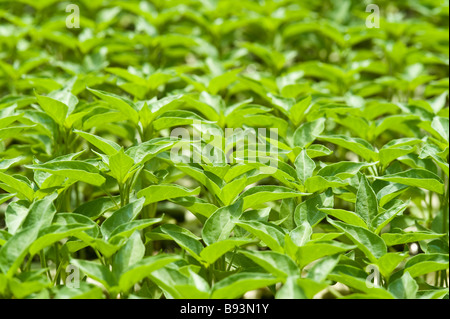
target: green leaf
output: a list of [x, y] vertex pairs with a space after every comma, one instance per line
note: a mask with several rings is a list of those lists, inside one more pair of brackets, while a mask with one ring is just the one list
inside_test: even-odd
[[166, 185], [152, 185], [138, 192], [137, 196], [138, 198], [145, 197], [145, 201], [144, 205], [146, 205], [157, 202], [170, 199], [188, 196], [196, 195], [200, 195], [200, 186], [192, 190], [175, 184], [168, 184]]
[[300, 274], [300, 270], [292, 259], [285, 255], [281, 253], [273, 251], [262, 251], [246, 250], [242, 250], [241, 253], [252, 260], [274, 276], [278, 278], [282, 278], [283, 282], [289, 277], [293, 276], [297, 276]]
[[36, 93], [36, 97], [38, 102], [41, 107], [58, 125], [63, 126], [67, 115], [68, 113], [68, 106], [65, 104], [61, 102], [50, 97], [38, 95]]
[[376, 195], [374, 191], [368, 181], [365, 175], [360, 174], [360, 180], [359, 187], [356, 196], [356, 204], [355, 213], [359, 216], [365, 221], [367, 225], [371, 225], [371, 222], [376, 215], [377, 217], [378, 211], [378, 205]]
[[382, 148], [379, 152], [380, 163], [381, 163], [383, 167], [385, 167], [394, 160], [400, 157], [410, 153], [414, 152], [416, 148], [411, 146], [405, 145], [403, 146], [394, 147], [386, 148]]
[[315, 241], [307, 244], [298, 248], [297, 253], [297, 261], [301, 269], [302, 268], [314, 261], [323, 257], [345, 252], [357, 247], [353, 245], [349, 245], [335, 241]]
[[8, 276], [12, 277], [22, 262], [28, 252], [29, 246], [33, 243], [37, 236], [38, 231], [30, 227], [31, 228], [26, 228], [18, 232], [14, 235], [1, 247], [0, 252], [0, 268], [3, 273], [8, 275]]
[[173, 147], [176, 141], [176, 140], [169, 138], [156, 138], [151, 140], [147, 141], [136, 146], [129, 147], [126, 151], [125, 154], [129, 156], [133, 159], [136, 164], [144, 164], [159, 154]]
[[243, 201], [238, 199], [234, 204], [227, 206], [222, 207], [216, 210], [208, 219], [205, 223], [202, 232], [202, 237], [204, 241], [208, 246], [214, 243], [228, 238], [235, 226], [235, 224], [239, 219], [243, 212]]
[[294, 218], [295, 222], [299, 227], [305, 220], [312, 226], [317, 225], [324, 217], [325, 219], [326, 214], [320, 211], [319, 208], [329, 208], [333, 207], [334, 203], [334, 196], [330, 188], [330, 190], [312, 197], [299, 204], [296, 208], [294, 214]]
[[323, 145], [319, 144], [312, 144], [306, 149], [307, 153], [308, 156], [312, 159], [318, 157], [327, 156], [332, 154], [334, 152], [332, 151]]
[[388, 279], [393, 272], [399, 265], [407, 256], [407, 254], [405, 253], [398, 253], [388, 252], [388, 253], [384, 255], [378, 259], [377, 264], [379, 270], [382, 276]]
[[311, 122], [307, 122], [301, 125], [294, 133], [293, 138], [293, 142], [294, 146], [300, 147], [302, 148], [306, 148], [312, 144], [318, 136], [322, 133], [325, 128], [325, 118], [319, 118], [319, 119]]
[[13, 235], [0, 249], [0, 267], [1, 271], [11, 277], [17, 270], [24, 259], [28, 252], [29, 248], [38, 236], [40, 230], [44, 227], [50, 224], [56, 211], [53, 202], [56, 196], [48, 196], [47, 198], [34, 202], [30, 208], [29, 211], [22, 224], [22, 230]]
[[378, 152], [377, 154], [372, 145], [365, 140], [360, 138], [355, 138], [342, 135], [323, 135], [318, 137], [319, 140], [326, 141], [342, 147], [351, 151], [368, 161], [377, 161], [378, 157]]
[[364, 277], [356, 276], [352, 273], [351, 266], [342, 266], [338, 265], [328, 277], [328, 279], [339, 282], [352, 288], [356, 289], [357, 291], [361, 291], [370, 296], [369, 298], [392, 299], [395, 297], [384, 288], [371, 287], [367, 285], [366, 278], [368, 275], [363, 272]]
[[100, 197], [82, 204], [75, 209], [73, 213], [80, 214], [89, 218], [95, 220], [101, 216], [107, 211], [115, 207], [118, 209], [119, 208], [118, 204], [120, 203], [120, 199], [118, 196], [113, 198], [109, 197]]
[[308, 242], [310, 241], [313, 230], [310, 224], [306, 221], [303, 222], [303, 223], [294, 229], [289, 233], [289, 236], [292, 241], [293, 244], [299, 247], [304, 245]]
[[333, 254], [335, 255], [330, 255], [325, 257], [321, 259], [316, 263], [309, 270], [306, 278], [310, 279], [316, 282], [323, 282], [331, 272], [338, 263], [340, 254]]
[[371, 226], [375, 233], [379, 234], [385, 226], [391, 222], [395, 217], [402, 214], [406, 209], [409, 205], [409, 201], [405, 203], [404, 203], [400, 201], [399, 202], [395, 204], [391, 207], [385, 211], [379, 213], [372, 221]]
[[188, 273], [184, 272], [182, 273], [179, 268], [172, 267], [172, 264], [152, 272], [150, 276], [151, 280], [156, 283], [159, 288], [163, 291], [166, 298], [191, 299], [206, 299], [210, 297], [210, 288], [203, 278], [195, 274], [190, 268]]
[[117, 180], [120, 185], [123, 185], [127, 180], [130, 169], [134, 166], [134, 162], [132, 158], [125, 154], [123, 148], [114, 154], [109, 157], [109, 166], [111, 171], [111, 175]]
[[305, 186], [308, 191], [312, 193], [321, 192], [325, 191], [329, 188], [340, 188], [344, 187], [348, 185], [348, 182], [342, 180], [342, 179], [335, 177], [324, 177], [316, 175], [311, 177], [306, 181]]
[[239, 196], [244, 199], [244, 210], [251, 207], [255, 208], [262, 204], [266, 202], [278, 200], [286, 198], [291, 198], [300, 196], [309, 195], [309, 194], [298, 192], [291, 189], [287, 187], [279, 186], [268, 186], [263, 185], [259, 186], [255, 186], [246, 191]]
[[114, 255], [113, 262], [113, 273], [116, 278], [120, 278], [120, 275], [129, 267], [135, 264], [140, 261], [144, 257], [145, 253], [145, 246], [138, 231], [136, 231], [130, 236], [125, 245], [120, 248], [118, 252]]
[[6, 183], [9, 187], [13, 188], [16, 192], [21, 194], [23, 196], [30, 201], [32, 201], [34, 197], [34, 192], [33, 190], [29, 185], [24, 182], [4, 173], [0, 172], [0, 181]]
[[430, 253], [432, 254], [419, 254], [413, 257], [407, 261], [404, 267], [404, 270], [409, 272], [410, 275], [414, 278], [432, 272], [448, 269], [449, 267], [449, 254]]
[[43, 227], [50, 225], [56, 212], [55, 207], [53, 203], [56, 198], [56, 194], [53, 194], [41, 200], [36, 201], [30, 206], [29, 211], [22, 223], [21, 226], [22, 229], [29, 228], [34, 228], [37, 232]]
[[344, 161], [340, 161], [340, 162], [327, 165], [321, 168], [317, 173], [317, 175], [325, 177], [335, 177], [344, 180], [352, 177], [357, 174], [360, 170], [374, 165], [376, 163], [361, 163]]
[[296, 158], [294, 164], [295, 165], [298, 179], [303, 183], [301, 184], [305, 184], [306, 180], [312, 176], [315, 168], [316, 166], [314, 161], [307, 155], [307, 152], [304, 148]]
[[23, 131], [29, 128], [32, 128], [32, 126], [19, 126], [15, 127], [9, 127], [2, 129], [0, 129], [0, 141], [10, 138], [16, 138], [21, 135], [19, 134], [24, 134], [24, 132]]
[[279, 280], [271, 275], [262, 273], [251, 273], [243, 272], [241, 273], [233, 274], [215, 284], [212, 291], [211, 298], [214, 299], [235, 299], [240, 297], [248, 291], [253, 290], [271, 285], [277, 283]]
[[234, 237], [230, 238], [224, 240], [218, 241], [204, 248], [200, 253], [200, 257], [208, 263], [212, 264], [220, 258], [221, 256], [237, 247], [245, 245], [254, 241], [244, 238], [238, 238]]
[[160, 227], [161, 231], [169, 236], [180, 246], [191, 254], [195, 258], [201, 262], [200, 254], [203, 250], [203, 246], [200, 242], [196, 236], [186, 229], [184, 229], [177, 225], [167, 224]]
[[237, 80], [237, 74], [241, 72], [243, 68], [238, 68], [233, 70], [232, 70], [213, 78], [209, 83], [208, 90], [209, 90], [211, 94], [216, 94], [220, 91], [226, 88], [231, 84]]
[[328, 218], [327, 221], [341, 231], [343, 231], [350, 240], [361, 250], [366, 254], [366, 256], [371, 262], [376, 263], [377, 259], [381, 257], [387, 253], [387, 248], [385, 243], [381, 237], [370, 231], [364, 228], [343, 223], [338, 221], [334, 221]]
[[129, 236], [137, 230], [140, 230], [161, 222], [163, 218], [152, 218], [148, 219], [144, 219], [134, 220], [123, 224], [114, 229], [114, 230], [110, 235], [108, 241], [113, 244], [121, 241], [125, 237]]
[[439, 194], [443, 194], [444, 190], [444, 185], [441, 179], [435, 174], [427, 170], [423, 169], [411, 169], [406, 171], [382, 176], [375, 176], [374, 178], [385, 181], [411, 186], [422, 188], [435, 192]]
[[169, 200], [176, 204], [180, 205], [184, 207], [191, 212], [195, 214], [199, 214], [207, 218], [209, 218], [218, 208], [218, 207], [212, 204], [211, 204], [200, 198], [194, 197], [178, 197], [180, 198], [176, 198]]
[[9, 234], [15, 234], [22, 224], [29, 212], [29, 209], [25, 203], [20, 201], [16, 202], [11, 202], [7, 207], [5, 213], [5, 223], [7, 227]]
[[107, 289], [115, 286], [117, 281], [115, 277], [111, 271], [105, 266], [93, 261], [77, 259], [70, 259], [70, 263], [77, 267], [82, 271], [89, 277], [97, 281], [103, 285]]
[[448, 118], [438, 117], [434, 117], [431, 126], [439, 135], [442, 139], [446, 141], [448, 146], [449, 140], [449, 120]]
[[387, 246], [393, 246], [401, 244], [416, 242], [424, 240], [433, 239], [441, 237], [446, 234], [439, 234], [431, 232], [423, 232], [419, 231], [411, 232], [406, 232], [402, 231], [398, 233], [390, 232], [392, 233], [385, 233], [381, 235]]
[[74, 130], [74, 132], [82, 137], [100, 150], [105, 154], [110, 156], [116, 154], [121, 148], [118, 144], [114, 142], [93, 134], [90, 134], [82, 131], [76, 130]]
[[236, 222], [236, 224], [252, 234], [258, 238], [262, 241], [270, 248], [275, 252], [284, 253], [284, 239], [285, 235], [282, 229], [279, 227], [267, 222], [255, 221], [239, 221], [241, 222]]
[[59, 286], [59, 289], [55, 295], [54, 299], [103, 299], [104, 297], [102, 289], [100, 287], [88, 284], [84, 282], [80, 282], [80, 287], [76, 288], [71, 288], [67, 286]]
[[415, 299], [419, 286], [418, 284], [409, 273], [410, 272], [406, 271], [401, 278], [398, 279], [389, 284], [388, 289], [397, 299]]
[[380, 207], [384, 207], [390, 201], [398, 196], [402, 193], [406, 191], [409, 187], [406, 185], [401, 184], [397, 183], [390, 183], [378, 191], [377, 195], [377, 199]]
[[147, 257], [132, 265], [125, 269], [121, 276], [119, 280], [119, 286], [121, 291], [127, 291], [136, 283], [149, 276], [152, 272], [161, 268], [167, 265], [176, 261], [180, 260], [180, 257], [175, 255], [167, 255], [163, 254], [159, 255]]
[[106, 180], [101, 174], [100, 176], [100, 171], [93, 165], [86, 162], [76, 161], [60, 161], [56, 162], [47, 163], [36, 165], [26, 165], [25, 168], [46, 172], [58, 176], [66, 177], [74, 181], [79, 181], [96, 186], [102, 186]]
[[108, 103], [111, 107], [120, 111], [125, 119], [130, 119], [136, 125], [139, 121], [139, 116], [135, 106], [132, 102], [120, 96], [104, 91], [86, 88], [91, 92], [98, 97]]
[[307, 297], [305, 293], [301, 287], [297, 283], [299, 276], [294, 276], [292, 277], [288, 277], [285, 282], [283, 286], [278, 290], [276, 294], [275, 299], [307, 299]]
[[[311, 104], [311, 100], [312, 100], [311, 96], [308, 96], [295, 104], [290, 108], [289, 113], [290, 119], [293, 121], [294, 125], [298, 126], [299, 125]], [[306, 137], [306, 134], [299, 134], [304, 136]], [[305, 141], [306, 141], [306, 139], [302, 139]], [[299, 139], [302, 140], [301, 138]]]
[[368, 229], [368, 227], [366, 223], [360, 216], [353, 212], [341, 209], [325, 208], [319, 208], [320, 211], [325, 213], [330, 216], [332, 216], [348, 224], [361, 227]]
[[142, 209], [144, 205], [144, 199], [142, 198], [128, 204], [117, 210], [101, 224], [101, 231], [105, 238], [105, 239], [109, 239], [114, 231], [125, 223], [129, 222], [135, 219]]
[[416, 297], [419, 299], [429, 299], [427, 300], [434, 299], [444, 299], [449, 293], [449, 289], [447, 288], [443, 288], [445, 289], [437, 289], [425, 290], [421, 290], [417, 292]]
[[32, 257], [34, 255], [46, 247], [65, 238], [71, 237], [80, 232], [94, 227], [94, 225], [77, 224], [61, 225], [56, 224], [44, 228], [39, 232], [38, 237], [29, 248], [29, 252]]
[[190, 111], [178, 110], [176, 111], [172, 111], [166, 112], [152, 122], [154, 130], [160, 131], [161, 130], [167, 128], [183, 126], [185, 125], [215, 123], [211, 121], [208, 121], [192, 112]]

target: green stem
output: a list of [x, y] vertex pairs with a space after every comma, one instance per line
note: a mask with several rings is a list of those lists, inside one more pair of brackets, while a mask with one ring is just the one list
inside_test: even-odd
[[[59, 256], [58, 242], [54, 244], [55, 256], [55, 264], [59, 266], [57, 267], [60, 268], [61, 262]], [[55, 275], [55, 279], [54, 283], [59, 284], [60, 284], [60, 278], [58, 270]]]
[[115, 201], [113, 197], [110, 193], [110, 192], [107, 191], [103, 185], [102, 188], [102, 189], [108, 196], [115, 205], [118, 210], [120, 208], [119, 204]]
[[336, 289], [332, 287], [328, 287], [328, 291], [333, 295], [338, 298], [338, 299], [343, 297], [343, 295], [336, 290]]
[[60, 277], [62, 266], [63, 265], [62, 260], [59, 264], [58, 268], [57, 268], [55, 276], [53, 282], [52, 281], [53, 286], [61, 284], [60, 283]]
[[235, 256], [237, 251], [237, 250], [236, 246], [233, 251], [233, 254], [231, 258], [227, 268], [226, 270], [228, 273], [231, 269], [234, 259]]
[[445, 202], [440, 206], [443, 206], [443, 233], [445, 233], [447, 234], [447, 238], [448, 240], [449, 232], [449, 227], [448, 223], [449, 213], [449, 182], [448, 178], [445, 178], [444, 180], [445, 186], [446, 184], [445, 193], [443, 199], [441, 199]]
[[30, 255], [28, 260], [27, 261], [26, 265], [24, 266], [24, 270], [27, 271], [31, 270], [30, 269], [33, 257], [33, 256]]
[[446, 274], [446, 270], [442, 270], [440, 274], [440, 287], [444, 287], [445, 285]]
[[123, 207], [125, 204], [125, 200], [124, 196], [123, 185], [120, 183], [118, 184], [119, 188], [120, 198], [121, 202], [120, 207]]
[[429, 229], [430, 228], [433, 220], [433, 214], [432, 197], [433, 194], [430, 190], [428, 197], [428, 219], [427, 224]]
[[47, 269], [47, 275], [50, 280], [53, 281], [51, 275], [50, 270], [48, 268], [47, 262], [45, 256], [45, 254], [43, 250], [41, 250], [40, 253], [40, 257], [41, 267], [45, 269]]
[[93, 248], [94, 251], [97, 257], [100, 261], [102, 264], [106, 266], [106, 263], [104, 259], [96, 248]]

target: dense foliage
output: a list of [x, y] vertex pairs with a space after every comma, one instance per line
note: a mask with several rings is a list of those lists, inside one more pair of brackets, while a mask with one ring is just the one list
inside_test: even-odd
[[[0, 1], [0, 298], [14, 298], [448, 298], [449, 238], [448, 160], [449, 146], [449, 66], [448, 0], [377, 1], [381, 20], [376, 28], [376, 11], [366, 12], [367, 1], [351, 0], [181, 0], [121, 1], [83, 0], [74, 2], [51, 0]], [[77, 7], [81, 18], [77, 29]]]

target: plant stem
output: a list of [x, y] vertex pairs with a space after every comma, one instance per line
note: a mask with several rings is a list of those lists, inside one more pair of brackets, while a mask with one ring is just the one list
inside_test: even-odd
[[237, 250], [236, 246], [233, 251], [233, 254], [231, 258], [227, 268], [226, 270], [227, 272], [230, 271], [231, 268], [234, 260], [235, 255], [236, 255]]
[[120, 182], [118, 185], [119, 185], [120, 201], [121, 199], [120, 207], [126, 206], [125, 205], [125, 200], [124, 195], [123, 186]]
[[41, 250], [40, 253], [40, 257], [41, 267], [45, 269], [47, 269], [47, 275], [50, 280], [53, 281], [51, 275], [50, 270], [48, 268], [47, 262], [45, 256], [45, 254], [43, 250]]
[[[60, 262], [59, 254], [58, 243], [56, 243], [54, 244], [55, 256], [55, 264], [59, 266], [56, 267], [60, 268], [61, 260]], [[55, 282], [56, 284], [60, 284], [60, 278], [58, 270], [55, 275]]]
[[427, 222], [428, 228], [431, 228], [431, 226], [433, 219], [433, 213], [432, 198], [432, 194], [433, 194], [430, 190], [429, 194], [428, 203], [428, 220]]
[[29, 256], [29, 257], [25, 266], [24, 265], [24, 269], [25, 271], [29, 271], [31, 266], [31, 261], [32, 263], [33, 256]]

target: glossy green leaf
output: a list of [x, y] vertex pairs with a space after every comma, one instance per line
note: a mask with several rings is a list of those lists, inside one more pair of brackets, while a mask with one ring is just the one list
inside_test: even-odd
[[285, 280], [289, 277], [299, 275], [300, 271], [294, 261], [284, 254], [273, 251], [256, 251], [249, 250], [245, 251], [241, 251], [241, 253], [248, 257], [267, 271], [276, 277]]
[[157, 202], [165, 200], [193, 195], [199, 195], [200, 191], [199, 187], [195, 189], [191, 190], [187, 188], [177, 185], [152, 185], [138, 192], [137, 196], [140, 198], [144, 197], [145, 201], [144, 205], [146, 205]]
[[342, 135], [324, 135], [317, 137], [321, 140], [335, 144], [351, 151], [368, 161], [376, 161], [378, 158], [378, 153], [376, 153], [372, 145], [366, 141], [360, 138], [355, 138]]
[[330, 216], [332, 216], [342, 221], [351, 225], [362, 227], [367, 229], [368, 227], [365, 221], [360, 216], [353, 212], [341, 209], [323, 208], [319, 208], [320, 211], [325, 213]]
[[401, 278], [398, 279], [389, 284], [388, 289], [396, 298], [401, 299], [415, 299], [419, 286], [417, 282], [412, 278], [408, 271], [406, 271]]
[[233, 274], [215, 284], [213, 287], [211, 298], [214, 299], [234, 299], [240, 297], [248, 291], [253, 290], [273, 284], [279, 281], [278, 279], [268, 274], [260, 273], [249, 273], [243, 272], [241, 273]]
[[364, 228], [343, 223], [338, 221], [334, 221], [330, 219], [327, 219], [330, 224], [331, 224], [341, 231], [343, 231], [350, 240], [361, 250], [365, 253], [367, 257], [370, 261], [375, 263], [377, 259], [381, 257], [387, 253], [387, 248], [385, 243], [381, 237], [370, 231]]
[[367, 179], [364, 175], [361, 175], [360, 180], [359, 187], [356, 196], [356, 204], [355, 213], [359, 216], [365, 221], [367, 225], [370, 225], [371, 221], [377, 216], [378, 212], [378, 205], [376, 195], [374, 191], [369, 183]]
[[133, 264], [124, 270], [119, 280], [119, 286], [122, 291], [126, 291], [130, 288], [136, 283], [148, 276], [154, 271], [180, 259], [180, 257], [173, 255], [158, 255], [154, 256], [146, 257], [138, 262]]
[[318, 136], [322, 133], [325, 128], [325, 119], [323, 118], [318, 119], [318, 120], [302, 124], [295, 132], [293, 138], [294, 145], [298, 147], [305, 148], [311, 145]]
[[391, 232], [393, 233], [385, 233], [381, 235], [387, 246], [391, 246], [408, 243], [422, 241], [420, 240], [425, 240], [438, 238], [444, 236], [444, 234], [440, 234], [429, 232], [422, 232], [418, 231], [414, 232], [402, 232], [397, 233]]
[[212, 264], [216, 261], [226, 253], [234, 249], [234, 248], [248, 244], [252, 242], [252, 240], [248, 239], [232, 237], [234, 238], [225, 239], [225, 240], [218, 241], [204, 248], [200, 253], [200, 257], [208, 263]]
[[243, 201], [238, 199], [234, 204], [217, 209], [208, 219], [205, 223], [202, 232], [202, 237], [204, 241], [208, 246], [214, 243], [228, 238], [242, 214], [243, 212]]
[[93, 165], [86, 162], [76, 161], [61, 161], [59, 162], [47, 163], [36, 165], [26, 165], [27, 168], [45, 172], [48, 173], [59, 176], [63, 176], [75, 181], [79, 181], [94, 185], [95, 186], [101, 186], [105, 182], [105, 178], [101, 175], [98, 169]]
[[82, 137], [90, 143], [100, 150], [105, 154], [110, 156], [115, 154], [120, 150], [120, 146], [116, 143], [96, 135], [77, 130], [74, 130], [74, 132]]
[[296, 158], [294, 164], [296, 168], [297, 174], [298, 179], [304, 184], [305, 184], [306, 180], [312, 176], [316, 165], [312, 159], [307, 155], [307, 151], [306, 150], [302, 150], [298, 156]]
[[134, 165], [133, 159], [124, 153], [123, 149], [120, 149], [119, 151], [109, 157], [109, 166], [111, 171], [111, 175], [117, 180], [119, 184], [124, 184], [128, 176], [127, 176], [130, 170]]
[[382, 176], [374, 177], [377, 179], [390, 182], [411, 186], [422, 188], [441, 194], [444, 192], [444, 186], [441, 179], [433, 173], [424, 169], [411, 169], [406, 171], [393, 174], [389, 174]]
[[261, 204], [271, 201], [287, 198], [297, 197], [308, 194], [294, 191], [289, 188], [281, 186], [255, 186], [246, 191], [239, 196], [244, 199], [244, 209], [252, 207], [254, 208], [259, 206]]
[[349, 245], [335, 241], [315, 241], [300, 247], [299, 247], [297, 251], [297, 260], [301, 268], [305, 267], [305, 266], [314, 261], [323, 257], [332, 255], [351, 250], [357, 247], [353, 245]]
[[123, 224], [134, 220], [141, 211], [144, 205], [144, 199], [142, 198], [128, 204], [117, 210], [101, 224], [101, 231], [103, 235], [104, 235], [106, 239], [110, 238], [115, 230], [123, 225]]
[[252, 234], [266, 244], [270, 248], [274, 251], [282, 253], [284, 252], [284, 235], [282, 229], [272, 224], [266, 222], [256, 221], [242, 221], [234, 223]]
[[34, 196], [34, 191], [28, 184], [9, 175], [0, 172], [0, 181], [5, 183], [15, 190], [18, 193], [22, 194], [23, 197], [31, 201], [33, 200]]

